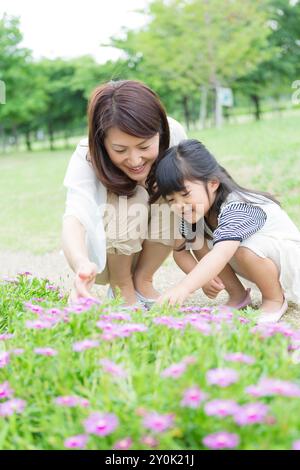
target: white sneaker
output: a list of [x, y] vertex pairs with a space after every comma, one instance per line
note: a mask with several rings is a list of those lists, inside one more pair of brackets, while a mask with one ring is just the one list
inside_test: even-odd
[[[109, 287], [106, 294], [106, 298], [107, 298], [111, 300], [115, 299], [115, 294], [114, 296], [113, 290], [111, 286], [109, 286]], [[142, 300], [137, 295], [138, 301], [137, 303], [132, 306], [145, 309], [143, 308], [148, 308]]]
[[137, 299], [141, 302], [149, 309], [156, 303], [156, 299], [148, 298], [145, 297], [136, 290], [135, 291]]

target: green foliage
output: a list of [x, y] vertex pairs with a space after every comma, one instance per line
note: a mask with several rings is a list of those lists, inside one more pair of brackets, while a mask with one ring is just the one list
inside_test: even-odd
[[[14, 397], [27, 401], [23, 413], [0, 418], [0, 449], [29, 450], [64, 449], [64, 439], [84, 432], [83, 422], [91, 412], [110, 412], [118, 416], [119, 424], [113, 434], [103, 437], [89, 436], [87, 449], [112, 449], [115, 442], [125, 437], [132, 437], [132, 449], [143, 449], [148, 447], [140, 441], [142, 437], [150, 432], [143, 427], [142, 412], [174, 413], [175, 417], [174, 423], [169, 430], [156, 434], [159, 449], [203, 449], [202, 439], [206, 435], [223, 430], [238, 434], [241, 440], [238, 449], [291, 449], [293, 441], [300, 438], [300, 428], [298, 416], [299, 398], [276, 396], [253, 398], [246, 392], [246, 387], [257, 383], [261, 377], [271, 377], [299, 384], [299, 366], [293, 362], [287, 348], [290, 340], [286, 335], [279, 333], [264, 339], [257, 333], [252, 333], [256, 313], [250, 309], [242, 316], [251, 321], [245, 324], [240, 322], [241, 313], [235, 312], [232, 321], [227, 322], [217, 309], [212, 313], [215, 320], [211, 324], [211, 334], [204, 333], [189, 324], [182, 328], [171, 328], [154, 322], [160, 316], [173, 317], [182, 321], [188, 315], [170, 307], [154, 307], [149, 311], [127, 311], [131, 316], [129, 323], [143, 323], [148, 330], [109, 340], [101, 338], [102, 330], [95, 324], [106, 314], [123, 311], [119, 299], [86, 309], [80, 313], [75, 311], [65, 312], [64, 319], [49, 329], [28, 329], [27, 321], [39, 318], [24, 303], [29, 301], [47, 311], [53, 307], [63, 312], [67, 298], [59, 299], [59, 290], [49, 290], [47, 280], [19, 274], [16, 279], [0, 283], [0, 298], [6, 300], [1, 305], [2, 328], [1, 333], [14, 333], [13, 338], [0, 341], [1, 353], [9, 351], [9, 363], [0, 368], [0, 385], [7, 380], [14, 391]], [[221, 418], [205, 415], [203, 402], [196, 408], [181, 407], [181, 400], [186, 389], [195, 385], [208, 394], [206, 401], [217, 399], [233, 399], [241, 405], [259, 401], [269, 406], [269, 421], [239, 427], [231, 417]], [[205, 373], [211, 368], [233, 368], [239, 375], [237, 382], [225, 388], [208, 384]], [[162, 370], [191, 356], [194, 360], [179, 378], [161, 377]], [[63, 407], [55, 403], [55, 397], [72, 395], [83, 397], [89, 401], [89, 407]], [[122, 366], [127, 373], [127, 377], [114, 377], [103, 369], [98, 361], [107, 358]], [[224, 355], [233, 352], [242, 352], [255, 358], [255, 364], [232, 363], [225, 360]], [[73, 343], [87, 338], [99, 340], [99, 346], [82, 352], [72, 351]], [[49, 346], [58, 352], [56, 356], [48, 357], [39, 355], [33, 350]], [[16, 356], [12, 351], [17, 348], [25, 351]], [[127, 322], [112, 320], [112, 324], [122, 325]], [[205, 319], [205, 314], [198, 311], [196, 317]], [[58, 311], [51, 317], [58, 317]]]

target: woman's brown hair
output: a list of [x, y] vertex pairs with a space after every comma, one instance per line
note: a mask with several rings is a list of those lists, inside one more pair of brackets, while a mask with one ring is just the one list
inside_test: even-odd
[[[89, 132], [88, 139], [90, 160], [98, 178], [106, 188], [116, 194], [130, 197], [134, 195], [137, 183], [116, 167], [109, 157], [104, 144], [104, 138], [109, 128], [116, 127], [126, 133], [136, 137], [149, 138], [159, 132], [159, 157], [169, 148], [170, 132], [166, 112], [156, 93], [143, 83], [135, 80], [123, 80], [121, 81], [111, 81], [96, 87], [90, 98], [88, 108], [88, 118]], [[151, 169], [148, 179], [153, 173]]]

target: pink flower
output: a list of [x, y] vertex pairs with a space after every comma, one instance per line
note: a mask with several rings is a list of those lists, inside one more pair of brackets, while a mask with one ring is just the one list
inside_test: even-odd
[[293, 445], [292, 450], [300, 450], [300, 440], [295, 440], [297, 441], [294, 441]]
[[46, 284], [45, 287], [47, 290], [52, 290], [52, 291], [56, 290], [60, 290], [58, 289], [60, 288], [52, 284]]
[[13, 354], [17, 356], [22, 355], [24, 353], [24, 349], [22, 348], [15, 348], [17, 349], [13, 349], [8, 352], [11, 354]]
[[285, 396], [290, 397], [300, 397], [300, 387], [295, 383], [287, 381], [276, 379], [266, 378], [262, 378], [257, 385], [252, 385], [246, 388], [246, 392], [251, 395], [257, 397], [277, 395]]
[[128, 336], [132, 333], [139, 332], [143, 332], [148, 330], [147, 326], [143, 324], [135, 323], [120, 325], [118, 329], [117, 330], [118, 332], [118, 336], [122, 337], [123, 336]]
[[153, 319], [153, 323], [158, 324], [163, 324], [170, 328], [171, 329], [183, 329], [186, 325], [187, 322], [186, 319], [182, 319], [177, 317], [169, 316], [160, 316], [162, 317], [157, 317]]
[[38, 305], [33, 304], [30, 302], [25, 302], [24, 305], [27, 309], [33, 312], [33, 313], [40, 314], [44, 313], [44, 308]]
[[88, 400], [85, 399], [77, 396], [60, 396], [55, 399], [55, 403], [61, 406], [72, 407], [78, 406], [82, 406], [84, 407], [89, 406], [89, 404]]
[[32, 275], [32, 273], [28, 271], [23, 271], [25, 272], [18, 272], [17, 274], [21, 276], [28, 276]]
[[244, 354], [240, 352], [235, 352], [237, 353], [229, 353], [224, 355], [224, 359], [228, 361], [245, 363], [246, 364], [252, 364], [255, 362], [255, 358], [254, 358], [251, 356]]
[[245, 425], [261, 423], [265, 422], [265, 419], [269, 409], [267, 405], [257, 402], [259, 403], [251, 403], [241, 406], [240, 406], [238, 410], [234, 416], [234, 420], [237, 424], [241, 426]]
[[88, 438], [88, 436], [84, 435], [77, 435], [67, 438], [64, 442], [64, 446], [71, 449], [74, 448], [84, 448], [86, 445]]
[[6, 333], [5, 334], [1, 334], [0, 337], [0, 341], [2, 341], [10, 339], [14, 337], [15, 336], [14, 334]]
[[192, 408], [197, 408], [200, 404], [200, 403], [206, 399], [208, 395], [200, 390], [200, 388], [196, 386], [194, 386], [185, 390], [183, 398], [181, 402], [181, 406], [184, 406]]
[[73, 307], [70, 307], [71, 309], [70, 313], [80, 314], [88, 311], [89, 309], [90, 311], [91, 306], [87, 304], [88, 305], [73, 305]]
[[212, 333], [212, 326], [206, 321], [204, 321], [200, 319], [199, 321], [195, 322], [192, 323], [192, 326], [203, 334], [203, 335], [208, 336]]
[[213, 449], [217, 449], [234, 448], [238, 446], [240, 441], [239, 436], [235, 434], [229, 433], [225, 431], [221, 432], [219, 432], [214, 434], [208, 435], [203, 439], [203, 444], [207, 447]]
[[118, 441], [114, 444], [113, 449], [118, 450], [126, 450], [130, 448], [132, 444], [132, 440], [129, 436]]
[[115, 363], [114, 362], [104, 358], [99, 361], [105, 371], [116, 377], [123, 377], [127, 376], [127, 374], [125, 370], [120, 366]]
[[36, 320], [27, 320], [25, 324], [26, 326], [26, 328], [39, 329], [48, 329], [52, 328], [53, 324], [49, 321], [40, 319]]
[[84, 422], [84, 426], [87, 433], [95, 434], [99, 436], [105, 436], [112, 433], [115, 430], [119, 423], [117, 416], [113, 414], [107, 413], [103, 413], [95, 412], [90, 415]]
[[49, 347], [47, 348], [35, 348], [34, 351], [37, 354], [47, 356], [53, 356], [57, 355], [57, 351], [56, 350]]
[[73, 351], [80, 352], [99, 346], [99, 341], [96, 340], [86, 339], [85, 340], [73, 343]]
[[142, 435], [141, 441], [143, 444], [151, 448], [154, 448], [158, 446], [159, 444], [158, 440], [154, 437], [150, 435], [144, 435], [143, 437]]
[[295, 333], [293, 329], [288, 325], [284, 323], [267, 323], [265, 324], [261, 324], [257, 325], [251, 329], [252, 334], [253, 333], [258, 333], [261, 338], [267, 338], [273, 336], [277, 334], [281, 334], [286, 337], [293, 337], [294, 333]]
[[14, 413], [22, 413], [25, 407], [26, 403], [25, 401], [17, 398], [12, 399], [5, 402], [0, 405], [0, 416], [9, 416], [13, 414]]
[[147, 414], [146, 414], [143, 420], [143, 425], [147, 428], [155, 432], [163, 432], [170, 428], [173, 423], [174, 418], [174, 414], [159, 414], [156, 412], [152, 412]]
[[[99, 328], [104, 330], [106, 332], [102, 335], [102, 339], [107, 339], [109, 340], [115, 337], [127, 337], [131, 336], [132, 333], [137, 332], [142, 332], [147, 330], [147, 327], [145, 325], [136, 323], [119, 325], [108, 323], [104, 321], [101, 320], [96, 323]], [[109, 333], [107, 337], [106, 336], [107, 333]]]
[[106, 315], [104, 314], [100, 315], [99, 319], [101, 320], [108, 321], [114, 321], [112, 320], [121, 321], [131, 321], [131, 315], [127, 313], [119, 312], [113, 312], [111, 313]]
[[10, 358], [9, 357], [9, 353], [5, 351], [0, 351], [0, 368], [2, 368], [6, 366], [9, 362]]
[[46, 313], [50, 315], [59, 315], [63, 314], [63, 310], [56, 308], [52, 308], [48, 309]]
[[250, 323], [250, 320], [244, 317], [239, 317], [239, 322], [242, 324], [246, 324]]
[[14, 394], [13, 390], [11, 389], [9, 384], [8, 381], [6, 381], [1, 384], [0, 385], [0, 399], [8, 398]]
[[191, 364], [197, 363], [196, 362], [197, 360], [195, 356], [187, 356], [183, 358], [181, 362], [182, 362], [188, 365]]
[[174, 364], [167, 368], [162, 371], [161, 376], [163, 377], [167, 377], [178, 378], [185, 372], [186, 368], [186, 363], [182, 362], [180, 363]]
[[206, 403], [204, 407], [205, 412], [208, 416], [212, 416], [225, 417], [234, 415], [238, 410], [239, 408], [238, 404], [235, 401], [231, 400], [225, 400], [217, 399]]
[[207, 372], [206, 377], [208, 383], [214, 385], [218, 385], [221, 387], [226, 387], [236, 382], [237, 382], [238, 378], [239, 378], [238, 374], [235, 370], [227, 368], [215, 368], [217, 369], [212, 369]]

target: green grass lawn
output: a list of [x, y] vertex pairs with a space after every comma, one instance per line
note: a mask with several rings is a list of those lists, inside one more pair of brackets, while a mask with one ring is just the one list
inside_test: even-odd
[[[27, 250], [38, 255], [60, 247], [61, 219], [64, 211], [65, 195], [66, 191], [62, 184], [69, 159], [74, 149], [50, 152], [46, 151], [5, 155], [0, 156], [1, 175], [0, 198], [1, 225], [0, 230], [0, 245], [4, 248], [15, 250]], [[277, 195], [285, 208], [296, 224], [300, 227], [300, 131], [300, 117], [297, 113], [293, 116], [243, 124], [224, 126], [221, 130], [211, 129], [190, 133], [190, 137], [197, 137], [212, 151], [220, 162], [240, 184], [258, 189], [271, 191]]]

